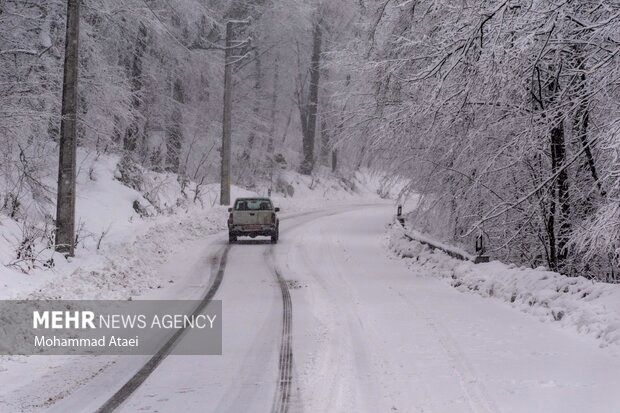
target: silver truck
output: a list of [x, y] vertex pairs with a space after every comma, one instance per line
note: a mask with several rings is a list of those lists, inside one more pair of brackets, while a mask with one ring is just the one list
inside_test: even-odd
[[239, 236], [248, 236], [254, 238], [257, 236], [270, 236], [272, 243], [277, 243], [279, 236], [279, 221], [276, 214], [280, 209], [274, 206], [269, 198], [239, 198], [234, 201], [233, 207], [228, 209], [229, 213], [228, 223], [229, 235], [229, 243], [235, 243]]

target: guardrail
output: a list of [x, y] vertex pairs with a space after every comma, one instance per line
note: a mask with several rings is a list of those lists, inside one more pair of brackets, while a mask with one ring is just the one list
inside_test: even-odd
[[418, 234], [412, 233], [404, 232], [404, 237], [411, 241], [415, 241], [427, 246], [433, 250], [439, 250], [454, 258], [465, 261], [475, 261], [475, 257], [451, 247], [429, 239], [427, 237], [416, 235]]
[[476, 240], [476, 249], [477, 255], [471, 255], [457, 248], [432, 239], [414, 230], [407, 231], [403, 214], [402, 205], [398, 205], [395, 219], [403, 228], [405, 230], [404, 235], [409, 241], [416, 241], [431, 248], [433, 250], [438, 249], [453, 258], [465, 261], [471, 261], [477, 264], [489, 262], [489, 256], [485, 254], [485, 249], [483, 245], [483, 239], [481, 234]]

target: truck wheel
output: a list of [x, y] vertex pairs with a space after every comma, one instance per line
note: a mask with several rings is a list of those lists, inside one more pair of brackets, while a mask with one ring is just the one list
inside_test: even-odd
[[272, 244], [276, 244], [278, 242], [279, 236], [279, 231], [274, 232], [271, 237], [271, 242]]
[[235, 243], [237, 240], [237, 236], [229, 233], [229, 244]]

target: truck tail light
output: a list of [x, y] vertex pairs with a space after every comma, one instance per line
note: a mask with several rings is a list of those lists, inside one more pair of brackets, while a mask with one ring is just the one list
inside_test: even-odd
[[276, 221], [276, 214], [274, 213], [272, 213], [272, 222], [275, 223]]

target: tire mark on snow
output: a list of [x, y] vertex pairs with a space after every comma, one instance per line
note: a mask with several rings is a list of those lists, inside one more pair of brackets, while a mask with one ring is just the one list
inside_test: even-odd
[[[291, 337], [292, 319], [292, 303], [286, 282], [274, 265], [274, 271], [282, 292], [284, 307], [282, 338], [280, 353], [280, 376], [276, 400], [273, 407], [273, 412], [288, 412], [292, 378], [292, 341]], [[98, 409], [95, 413], [107, 413], [112, 412], [128, 399], [154, 371], [170, 352], [174, 345], [183, 334], [185, 330], [179, 330], [161, 347], [159, 351], [110, 398]], [[217, 274], [205, 296], [193, 314], [201, 312], [213, 297], [217, 291], [222, 281], [226, 264], [227, 256], [231, 246], [227, 245], [221, 255], [220, 262]], [[299, 218], [307, 218], [291, 225], [288, 230], [308, 223], [314, 220], [350, 211], [351, 206], [341, 209], [328, 212], [320, 210], [288, 215], [281, 220], [293, 220]], [[379, 203], [353, 205], [359, 208], [381, 205]], [[273, 255], [273, 247], [269, 251]], [[279, 399], [281, 403], [276, 404]]]
[[[176, 331], [147, 363], [139, 370], [111, 397], [95, 412], [98, 413], [109, 413], [115, 410], [133, 394], [168, 355], [176, 343], [182, 336], [185, 332], [187, 328], [183, 328]], [[227, 245], [221, 255], [216, 276], [213, 280], [210, 287], [192, 314], [197, 315], [201, 313], [207, 305], [213, 298], [222, 282], [227, 261], [227, 257], [230, 250], [231, 246]]]
[[[275, 246], [272, 246], [269, 250], [269, 254], [275, 276], [281, 291], [283, 304], [283, 312], [279, 364], [279, 374], [278, 385], [272, 408], [272, 413], [285, 413], [289, 411], [293, 377], [293, 371], [292, 328], [292, 303], [288, 286], [280, 271], [275, 264], [275, 256], [274, 252]], [[294, 219], [300, 217], [306, 217], [308, 218], [296, 223], [286, 228], [285, 232], [306, 224], [315, 220], [336, 215], [350, 211], [350, 207], [340, 211], [330, 212], [318, 211], [314, 213], [305, 213], [289, 216], [282, 219]], [[374, 204], [363, 204], [358, 207], [376, 206]]]
[[[273, 271], [281, 291], [283, 303], [283, 313], [279, 363], [279, 373], [278, 384], [272, 408], [272, 413], [285, 413], [289, 411], [292, 388], [293, 376], [293, 371], [292, 328], [292, 303], [289, 290], [288, 285], [275, 263], [275, 245], [271, 245], [267, 253], [272, 264]], [[282, 232], [286, 233], [296, 228], [307, 224], [318, 219], [324, 218], [348, 212], [350, 212], [350, 206], [348, 208], [331, 212], [319, 211], [308, 213], [304, 213], [288, 216], [281, 219], [286, 220], [298, 218], [306, 218], [287, 227]], [[376, 206], [376, 204], [362, 204], [357, 206], [360, 208], [372, 206]]]
[[[324, 401], [322, 407], [312, 406], [310, 411], [327, 411], [327, 406], [339, 405], [342, 411], [355, 411], [351, 405], [343, 406], [342, 401], [349, 403], [354, 399], [364, 399], [363, 405], [368, 405], [368, 397], [374, 390], [369, 385], [360, 390], [354, 385], [358, 382], [343, 380], [341, 374], [333, 374], [333, 371], [344, 367], [348, 369], [358, 365], [369, 365], [370, 359], [365, 346], [354, 345], [352, 351], [341, 352], [343, 348], [350, 348], [352, 343], [361, 343], [364, 339], [361, 334], [361, 330], [365, 327], [354, 309], [342, 301], [342, 294], [349, 295], [351, 288], [350, 284], [345, 283], [340, 272], [334, 278], [330, 272], [330, 283], [326, 282], [320, 271], [316, 271], [315, 266], [318, 256], [321, 262], [329, 261], [333, 263], [329, 269], [336, 271], [332, 239], [326, 239], [326, 234], [321, 225], [320, 234], [322, 241], [318, 250], [311, 252], [306, 246], [313, 242], [308, 239], [305, 232], [295, 237], [295, 242], [292, 247], [301, 260], [296, 267], [301, 268], [316, 282], [316, 286], [329, 298], [326, 304], [329, 308], [328, 312], [338, 315], [338, 320], [323, 328], [329, 338], [321, 340], [322, 346], [329, 342], [329, 347], [321, 350], [322, 360], [327, 362], [323, 365], [331, 373], [324, 375], [317, 371], [317, 366], [313, 364], [311, 369], [313, 377], [318, 374], [322, 383], [320, 397]], [[287, 268], [295, 274], [296, 268], [289, 267], [287, 260]], [[357, 302], [352, 297], [350, 302]], [[343, 281], [334, 283], [335, 279]], [[311, 396], [310, 401], [315, 402]]]
[[[274, 413], [286, 413], [289, 409], [289, 405], [293, 375], [293, 362], [292, 339], [291, 330], [292, 332], [292, 303], [288, 286], [286, 281], [282, 276], [278, 268], [274, 264], [274, 272], [282, 294], [283, 310], [280, 350], [278, 371], [279, 375], [276, 393], [271, 411]], [[273, 260], [274, 246], [269, 250]]]

